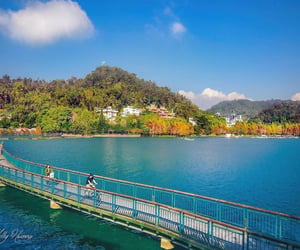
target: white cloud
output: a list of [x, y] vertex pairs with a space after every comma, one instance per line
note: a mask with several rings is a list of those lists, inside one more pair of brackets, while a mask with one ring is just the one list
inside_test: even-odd
[[299, 92], [295, 94], [294, 94], [291, 99], [291, 100], [296, 101], [300, 101], [300, 92]]
[[171, 31], [173, 35], [180, 35], [186, 32], [186, 28], [185, 27], [182, 23], [178, 22], [173, 22], [171, 26]]
[[196, 104], [202, 109], [205, 110], [218, 103], [222, 101], [226, 101], [241, 99], [246, 99], [251, 100], [244, 95], [236, 92], [232, 92], [228, 94], [223, 94], [225, 93], [209, 88], [205, 88], [201, 93], [197, 94], [191, 91], [187, 92], [183, 90], [180, 90], [179, 93], [180, 94], [186, 97]]
[[162, 37], [169, 37], [170, 35], [174, 38], [178, 38], [182, 37], [186, 32], [187, 34], [187, 29], [180, 20], [180, 19], [174, 12], [172, 8], [173, 7], [167, 7], [158, 15], [157, 15], [153, 18], [154, 22], [151, 24], [146, 24], [145, 26], [147, 33], [154, 35], [156, 35]]
[[77, 3], [70, 0], [52, 0], [48, 2], [32, 1], [25, 8], [18, 11], [1, 11], [0, 24], [0, 31], [12, 39], [30, 44], [49, 44], [63, 38], [83, 38], [88, 37], [93, 33], [94, 29], [93, 25], [86, 14]]
[[197, 95], [193, 92], [191, 91], [185, 92], [184, 90], [180, 90], [178, 93], [181, 95], [182, 95], [189, 99], [193, 101], [194, 100], [195, 100]]

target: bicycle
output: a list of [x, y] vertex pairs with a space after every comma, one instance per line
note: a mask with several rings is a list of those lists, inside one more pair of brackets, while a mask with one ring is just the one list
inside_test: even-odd
[[99, 207], [102, 201], [101, 196], [102, 195], [100, 191], [97, 191], [96, 187], [94, 186], [96, 185], [91, 185], [93, 186], [88, 189], [85, 189], [84, 194], [84, 196], [88, 198], [92, 198], [93, 201], [94, 199], [94, 205], [98, 207]]
[[100, 191], [97, 191], [95, 188], [93, 191], [93, 195], [92, 197], [94, 201], [94, 205], [97, 207], [100, 207], [101, 201], [102, 203], [101, 195], [102, 195]]
[[84, 196], [89, 197], [91, 197], [93, 193], [93, 192], [96, 188], [96, 186], [92, 184], [88, 184], [90, 185], [86, 185], [86, 189], [84, 191]]

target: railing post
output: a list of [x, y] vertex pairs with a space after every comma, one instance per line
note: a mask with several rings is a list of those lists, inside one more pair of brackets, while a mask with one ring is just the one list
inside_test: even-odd
[[31, 174], [31, 185], [33, 188], [34, 184], [34, 176], [35, 175]]
[[156, 204], [155, 207], [155, 222], [156, 226], [159, 226], [160, 220], [160, 206]]
[[67, 181], [70, 182], [70, 172], [67, 172]]
[[195, 213], [196, 213], [196, 197], [193, 197], [193, 205], [192, 212]]
[[97, 192], [94, 188], [93, 193], [93, 199], [94, 207], [98, 207], [97, 206], [98, 195]]
[[217, 220], [221, 221], [221, 211], [220, 204], [221, 203], [217, 202]]
[[64, 198], [66, 198], [66, 183], [64, 181], [63, 185], [64, 183]]
[[155, 198], [156, 193], [154, 189], [152, 187], [152, 192], [151, 201], [154, 202], [156, 201], [156, 196]]
[[54, 181], [53, 180], [49, 180], [51, 181], [51, 193], [54, 194]]
[[41, 180], [41, 190], [44, 190], [44, 177], [42, 175]]
[[16, 182], [17, 182], [17, 170], [15, 168], [15, 173], [14, 177]]
[[[84, 185], [86, 183], [81, 183], [82, 177], [83, 176], [79, 175], [79, 185]], [[84, 181], [84, 178], [83, 179]]]
[[249, 209], [245, 208], [243, 210], [243, 215], [244, 219], [243, 220], [244, 228], [247, 229], [248, 227], [248, 222], [249, 224], [248, 219], [248, 210]]
[[208, 225], [208, 234], [207, 232], [208, 236], [208, 240], [209, 244], [212, 244], [213, 228], [213, 226], [211, 221], [209, 219], [208, 223], [207, 227]]
[[[27, 171], [32, 172], [33, 172], [31, 168], [31, 164], [27, 163], [29, 164], [23, 164], [25, 165], [24, 170], [26, 167], [27, 165]], [[21, 166], [20, 165], [20, 167], [21, 167]]]
[[134, 183], [133, 188], [133, 195], [136, 199], [137, 197], [137, 187]]
[[[78, 186], [77, 191], [77, 199], [78, 203], [80, 203], [81, 193], [81, 188], [78, 184], [77, 188]], [[95, 205], [95, 202], [94, 203]]]
[[244, 231], [243, 234], [243, 250], [247, 250], [248, 248], [248, 235], [247, 231]]
[[179, 233], [182, 234], [184, 233], [184, 214], [182, 211], [179, 213], [180, 217], [179, 220], [180, 218], [179, 229]]
[[137, 201], [135, 199], [131, 200], [133, 201], [133, 212], [132, 217], [135, 218], [137, 217], [137, 212], [136, 205]]
[[114, 214], [116, 207], [116, 195], [112, 194], [112, 211]]
[[282, 227], [281, 227], [282, 225], [281, 220], [282, 222], [280, 215], [276, 215], [276, 237], [279, 239], [283, 238], [282, 237], [281, 230], [282, 232]]
[[24, 185], [26, 181], [25, 176], [25, 172], [22, 172], [22, 181]]
[[171, 202], [171, 206], [174, 207], [175, 207], [175, 196], [173, 191], [172, 193]]

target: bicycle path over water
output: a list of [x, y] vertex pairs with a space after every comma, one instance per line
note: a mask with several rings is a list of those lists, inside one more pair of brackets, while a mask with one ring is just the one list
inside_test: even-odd
[[[294, 249], [300, 249], [300, 218], [248, 206], [187, 193], [113, 179], [99, 176], [95, 176], [100, 187], [95, 190], [88, 189], [84, 184], [88, 174], [59, 168], [52, 167], [56, 178], [52, 179], [44, 175], [45, 165], [31, 162], [20, 159], [10, 154], [0, 144], [0, 182], [49, 200], [58, 206], [55, 208], [67, 207], [105, 219], [121, 225], [142, 231], [162, 238], [162, 243], [166, 241], [165, 249], [171, 249], [173, 244], [179, 244], [190, 249]], [[92, 191], [93, 196], [87, 196], [86, 191]]]

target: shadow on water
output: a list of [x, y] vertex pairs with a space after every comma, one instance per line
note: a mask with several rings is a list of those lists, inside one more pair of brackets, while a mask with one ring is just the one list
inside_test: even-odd
[[[0, 188], [0, 249], [98, 249], [127, 250], [138, 249], [147, 249], [151, 250], [160, 249], [160, 241], [156, 238], [137, 231], [128, 229], [106, 221], [69, 209], [57, 210], [53, 210], [49, 208], [49, 201], [39, 198], [18, 190], [8, 187]], [[182, 249], [177, 247], [174, 249]]]

